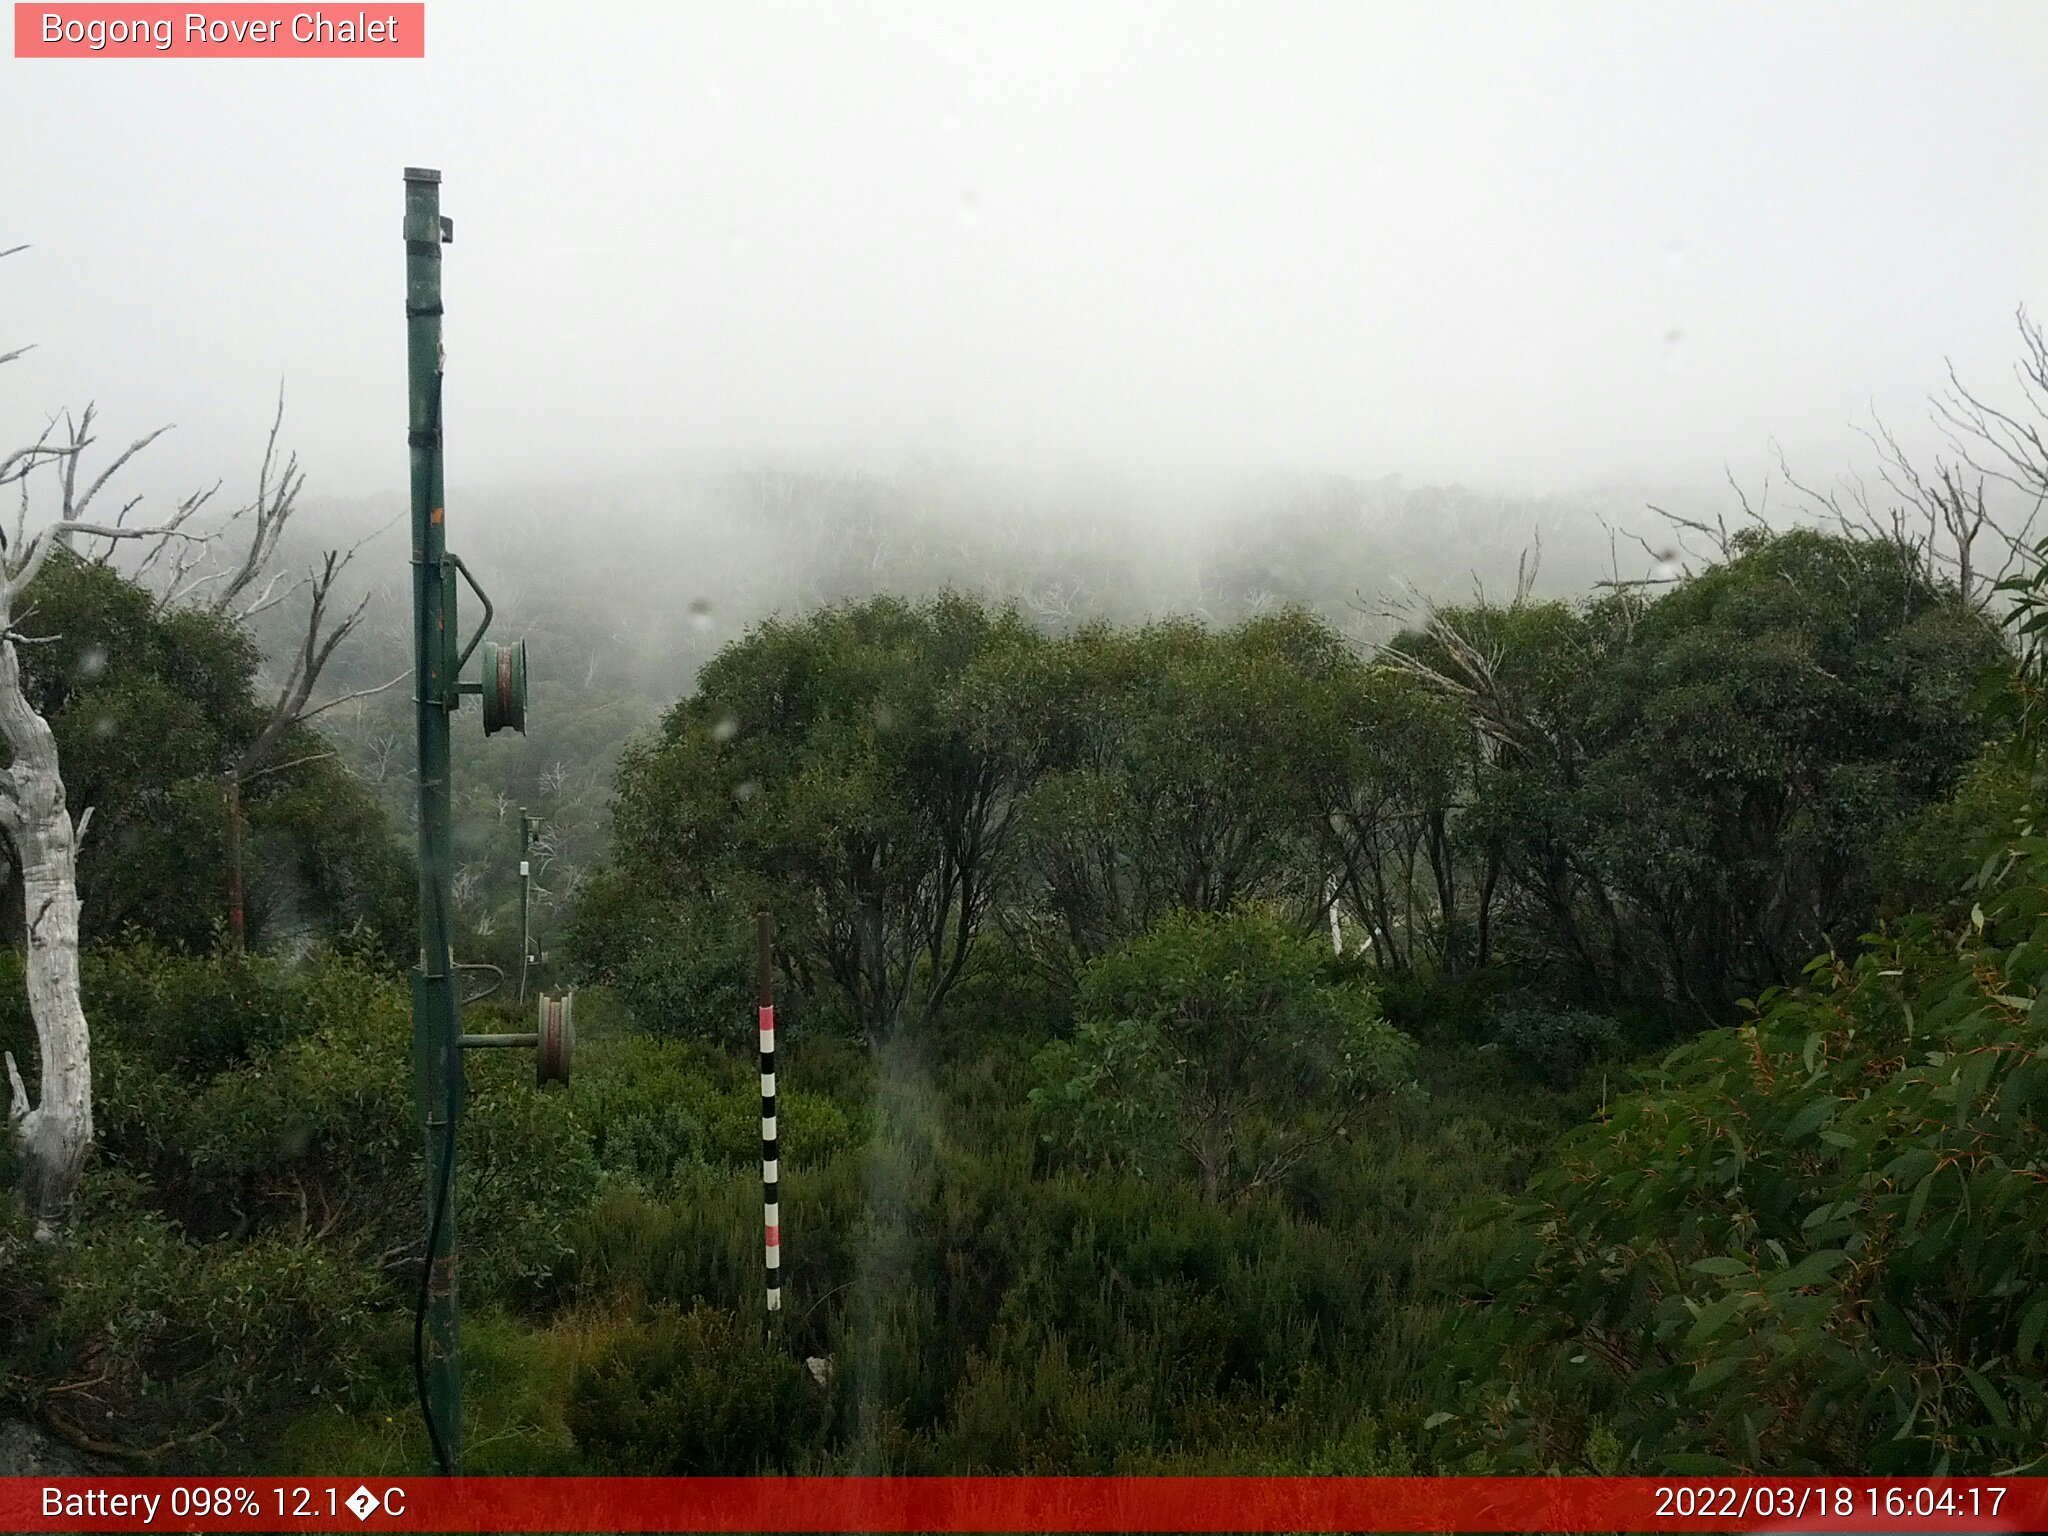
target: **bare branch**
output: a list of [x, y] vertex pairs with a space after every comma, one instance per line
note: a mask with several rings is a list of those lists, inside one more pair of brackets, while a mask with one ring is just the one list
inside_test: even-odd
[[298, 718], [302, 723], [339, 706], [383, 693], [412, 677], [412, 669], [408, 668], [396, 676], [380, 684], [346, 693], [304, 710]]
[[246, 622], [282, 601], [308, 584], [310, 578], [302, 576], [292, 580], [279, 591], [280, 584], [288, 581], [289, 573], [280, 571], [272, 574], [257, 597], [235, 615], [239, 620]]
[[[1678, 535], [1683, 549], [1683, 532], [1689, 531], [1713, 541], [1716, 558], [1724, 560], [1730, 556], [1733, 545], [1732, 538], [1724, 522], [1717, 513], [1714, 525], [1681, 515], [1653, 503], [1647, 504], [1647, 509], [1681, 531]], [[1737, 487], [1738, 498], [1742, 494]]]
[[1541, 560], [1540, 526], [1532, 530], [1533, 545], [1523, 550], [1518, 558], [1517, 576], [1513, 606], [1520, 606], [1527, 602], [1537, 576]]
[[311, 599], [303, 638], [277, 694], [266, 722], [237, 758], [229, 777], [245, 781], [264, 761], [288, 729], [311, 717], [307, 701], [335, 650], [359, 625], [370, 598], [365, 594], [348, 614], [330, 624], [327, 608], [338, 576], [348, 560], [338, 551], [328, 551], [318, 572], [310, 579]]
[[336, 754], [331, 749], [301, 756], [285, 762], [258, 769], [246, 775], [239, 781], [245, 784], [274, 773], [278, 773], [310, 763], [333, 758]]
[[[183, 598], [186, 592], [212, 578], [202, 577], [187, 585], [185, 578], [217, 534], [209, 534], [202, 538], [160, 540], [139, 563], [135, 575], [138, 582], [142, 581], [167, 550], [176, 550], [157, 605], [159, 613]], [[168, 530], [177, 531], [210, 501], [222, 483], [217, 480], [213, 487], [192, 494], [180, 503], [165, 526]]]
[[30, 538], [26, 549], [21, 552], [18, 565], [5, 576], [5, 583], [9, 602], [32, 582], [47, 561], [52, 550], [66, 537], [81, 534], [113, 540], [145, 538], [181, 538], [204, 539], [204, 535], [185, 534], [170, 526], [130, 528], [67, 521], [48, 525], [40, 529]]
[[0, 461], [0, 485], [23, 479], [34, 468], [45, 462], [65, 457], [78, 450], [65, 446], [52, 447], [39, 440], [35, 445], [16, 450]]
[[[83, 495], [74, 502], [70, 498], [70, 486], [67, 479], [66, 498], [61, 520], [68, 522], [80, 520], [94, 498], [111, 477], [140, 452], [172, 428], [172, 424], [166, 424], [136, 440], [123, 450], [91, 484]], [[75, 454], [66, 469], [76, 466]], [[91, 412], [89, 407], [86, 419], [90, 419]]]
[[[287, 455], [280, 469], [277, 464], [277, 445], [285, 405], [284, 390], [281, 383], [273, 422], [266, 441], [255, 501], [229, 517], [230, 525], [244, 516], [252, 517], [251, 539], [239, 565], [229, 575], [208, 603], [216, 612], [228, 612], [250, 586], [259, 580], [275, 554], [278, 542], [296, 509], [298, 496], [305, 480], [295, 453]], [[246, 618], [253, 609], [240, 615]]]

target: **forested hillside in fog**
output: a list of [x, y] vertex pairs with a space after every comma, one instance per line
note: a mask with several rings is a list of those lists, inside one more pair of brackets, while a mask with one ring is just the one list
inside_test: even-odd
[[[511, 1471], [892, 1471], [1990, 1469], [2020, 1462], [2042, 1423], [2031, 941], [2035, 711], [2040, 560], [1937, 497], [1905, 521], [1643, 513], [1612, 535], [1592, 509], [1331, 485], [1155, 545], [1116, 525], [915, 517], [900, 486], [755, 478], [720, 483], [744, 517], [679, 495], [660, 556], [608, 563], [605, 512], [563, 523], [498, 501], [470, 558], [536, 659], [528, 733], [463, 742], [457, 800], [459, 960], [516, 967], [518, 807], [539, 814], [540, 984], [576, 986], [585, 1042], [569, 1089], [538, 1095], [503, 1057], [473, 1062], [462, 1179], [475, 1467]], [[27, 663], [78, 779], [107, 811], [81, 865], [98, 1143], [64, 1238], [7, 1246], [9, 1400], [87, 1453], [132, 1466], [418, 1466], [409, 1354], [420, 1163], [404, 1050], [410, 706], [388, 533], [358, 548], [368, 605], [327, 685], [351, 694], [247, 800], [248, 944], [224, 932], [217, 763], [258, 724], [282, 625], [179, 618], [116, 564], [58, 555], [37, 611], [63, 638]], [[762, 1333], [750, 947], [757, 910], [777, 921], [786, 1328]], [[19, 1001], [0, 1027], [19, 1059], [34, 1037]], [[518, 1020], [481, 978], [473, 1019]], [[298, 537], [358, 536], [332, 507]]]
[[[1681, 517], [1726, 514], [1729, 498], [1697, 489], [1653, 498], [1627, 491], [1536, 499], [1384, 481], [1284, 478], [1193, 485], [1182, 497], [1106, 474], [1041, 485], [925, 468], [887, 477], [788, 470], [516, 491], [485, 487], [451, 494], [509, 630], [530, 640], [537, 713], [550, 727], [530, 741], [490, 740], [459, 761], [464, 879], [456, 897], [488, 957], [505, 964], [516, 951], [518, 805], [545, 818], [540, 932], [551, 939], [570, 894], [602, 844], [602, 804], [614, 757], [719, 650], [760, 620], [883, 592], [914, 599], [952, 590], [993, 606], [1014, 605], [1025, 621], [1057, 634], [1094, 621], [1128, 624], [1182, 617], [1214, 628], [1301, 606], [1360, 644], [1388, 638], [1434, 601], [1589, 591], [1602, 580], [1642, 578], [1705, 554], [1699, 537], [1649, 509], [1649, 499]], [[409, 664], [409, 596], [397, 504], [337, 504], [311, 500], [300, 539], [364, 540], [355, 577], [370, 597], [363, 633], [334, 663], [336, 687], [374, 688]], [[409, 703], [401, 688], [349, 706], [326, 723], [342, 757], [402, 827], [413, 817]]]

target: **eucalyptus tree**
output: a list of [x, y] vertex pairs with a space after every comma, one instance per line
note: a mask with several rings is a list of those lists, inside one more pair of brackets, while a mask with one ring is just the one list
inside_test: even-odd
[[1991, 622], [1894, 542], [1806, 530], [1774, 535], [1747, 529], [1732, 538], [1728, 558], [1651, 597], [1623, 591], [1573, 605], [1524, 603], [1440, 610], [1386, 654], [1463, 705], [1488, 750], [1468, 828], [1473, 842], [1500, 859], [1510, 913], [1560, 986], [1601, 1000], [1654, 1003], [1714, 1022], [1738, 999], [1790, 978], [1816, 948], [1852, 942], [1875, 910], [1877, 850], [1910, 816], [1950, 794], [1985, 736], [1973, 694], [2003, 656]]
[[1116, 947], [1175, 910], [1222, 912], [1250, 899], [1280, 903], [1304, 928], [1324, 921], [1331, 897], [1305, 777], [1308, 763], [1325, 758], [1333, 732], [1347, 728], [1327, 696], [1349, 665], [1344, 646], [1327, 624], [1302, 610], [1285, 610], [1217, 633], [1189, 620], [1160, 621], [1132, 631], [1090, 625], [1046, 648], [1018, 690], [1013, 714], [1035, 734], [1042, 771], [1024, 802], [1021, 879], [1009, 919], [1016, 937], [1064, 972]]
[[[2023, 1471], [2039, 1462], [2048, 1416], [2048, 1184], [2039, 1166], [2048, 1120], [2048, 968], [2039, 942], [2047, 887], [2039, 777], [2019, 810], [1957, 831], [1975, 872], [1949, 901], [1814, 957], [1797, 986], [1762, 993], [1739, 1026], [1713, 1030], [1673, 1052], [1605, 1114], [1566, 1136], [1522, 1197], [1482, 1216], [1492, 1247], [1472, 1313], [1449, 1339], [1441, 1361], [1449, 1411], [1435, 1415], [1453, 1457], [1482, 1447], [1509, 1471], [1554, 1463], [1558, 1446], [1606, 1443], [1638, 1465], [1819, 1471], [1857, 1465], [1881, 1475]], [[2048, 579], [2038, 555], [2004, 591], [2018, 658], [2008, 687], [1989, 696], [2012, 757], [2029, 769], [2048, 761], [2048, 725], [2037, 703], [2048, 690]]]
[[[26, 985], [36, 1032], [39, 1085], [32, 1098], [13, 1054], [6, 1054], [10, 1128], [22, 1158], [23, 1188], [41, 1230], [49, 1230], [77, 1184], [92, 1138], [91, 1042], [78, 988], [79, 919], [78, 854], [93, 807], [73, 817], [67, 802], [56, 732], [32, 696], [18, 647], [51, 637], [23, 631], [32, 589], [54, 562], [106, 565], [121, 548], [144, 546], [137, 574], [156, 582], [160, 612], [194, 609], [238, 625], [305, 586], [312, 592], [306, 644], [263, 720], [224, 767], [237, 788], [291, 731], [319, 711], [307, 701], [320, 671], [355, 619], [333, 620], [327, 605], [345, 556], [328, 556], [321, 570], [296, 581], [274, 569], [277, 547], [302, 483], [293, 459], [272, 479], [278, 425], [274, 422], [255, 501], [213, 527], [201, 517], [215, 490], [185, 497], [159, 524], [130, 523], [139, 495], [106, 518], [93, 515], [114, 478], [169, 427], [145, 433], [87, 477], [88, 450], [96, 445], [97, 409], [90, 405], [76, 417], [52, 418], [37, 439], [0, 457], [0, 488], [13, 487], [19, 496], [11, 536], [0, 532], [0, 734], [10, 758], [0, 777], [0, 826], [22, 891]], [[245, 516], [251, 537], [237, 555], [221, 561], [224, 542]], [[54, 505], [33, 519], [31, 489], [53, 484]], [[0, 354], [2, 364], [27, 348]]]
[[1011, 852], [1019, 794], [1033, 772], [1025, 735], [1001, 715], [996, 677], [1016, 656], [1044, 643], [1020, 618], [950, 595], [915, 604], [884, 598], [827, 608], [797, 621], [768, 621], [727, 647], [702, 671], [694, 692], [669, 711], [656, 738], [628, 748], [620, 764], [610, 867], [592, 881], [579, 915], [578, 946], [586, 966], [615, 973], [650, 948], [722, 941], [720, 917], [763, 905], [774, 912], [785, 961], [806, 997], [836, 996], [871, 1042], [884, 1042], [904, 1019], [933, 1013], [962, 976]]
[[1402, 669], [1348, 659], [1322, 680], [1316, 727], [1304, 733], [1297, 760], [1305, 826], [1314, 829], [1320, 858], [1332, 869], [1336, 897], [1363, 918], [1377, 963], [1396, 973], [1429, 963], [1447, 969], [1487, 962], [1497, 863], [1488, 856], [1475, 861], [1461, 836], [1478, 768], [1477, 738], [1458, 707]]
[[[89, 806], [74, 819], [67, 802], [55, 736], [25, 692], [19, 647], [29, 639], [17, 627], [31, 589], [56, 552], [85, 535], [116, 542], [177, 536], [176, 519], [161, 527], [126, 526], [126, 507], [113, 523], [92, 523], [85, 515], [111, 477], [158, 434], [137, 440], [79, 492], [78, 465], [93, 436], [90, 410], [58, 441], [53, 424], [34, 442], [0, 457], [0, 485], [20, 488], [19, 512], [9, 536], [0, 532], [0, 735], [10, 759], [0, 774], [0, 825], [23, 888], [25, 983], [37, 1038], [39, 1086], [32, 1098], [11, 1051], [4, 1058], [9, 1090], [9, 1127], [22, 1162], [22, 1189], [40, 1231], [49, 1232], [77, 1184], [93, 1137], [90, 1042], [79, 989], [77, 851], [93, 813]], [[30, 529], [28, 482], [45, 468], [57, 475], [61, 498], [56, 518]], [[25, 348], [0, 355], [0, 362], [14, 360]]]

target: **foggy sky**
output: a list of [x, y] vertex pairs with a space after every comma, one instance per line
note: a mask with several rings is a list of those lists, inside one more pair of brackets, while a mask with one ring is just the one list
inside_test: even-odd
[[449, 478], [457, 487], [770, 460], [1217, 475], [1282, 471], [1401, 475], [1525, 492], [1759, 475], [1773, 439], [1819, 476], [1845, 467], [1870, 407], [1909, 421], [1951, 357], [1967, 379], [2005, 377], [2017, 304], [2048, 308], [2048, 9], [2027, 5], [754, 5], [429, 0], [426, 61], [0, 60], [0, 245], [34, 245], [0, 265], [0, 351], [33, 340], [38, 350], [0, 372], [0, 442], [13, 444], [54, 409], [98, 399], [112, 440], [175, 420], [132, 487], [166, 494], [223, 475], [248, 480], [280, 377], [314, 492], [366, 495], [404, 484], [401, 168], [438, 166], [458, 238], [446, 254]]

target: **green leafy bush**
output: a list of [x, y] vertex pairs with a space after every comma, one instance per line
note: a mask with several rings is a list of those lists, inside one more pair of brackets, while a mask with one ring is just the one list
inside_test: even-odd
[[1567, 1088], [1575, 1084], [1588, 1066], [1623, 1055], [1624, 1039], [1619, 1024], [1605, 1016], [1583, 1011], [1524, 1006], [1499, 1010], [1492, 1019], [1489, 1042], [1518, 1067], [1535, 1072], [1554, 1087]]
[[796, 1362], [730, 1313], [700, 1303], [685, 1313], [663, 1309], [642, 1327], [620, 1334], [577, 1374], [567, 1419], [580, 1447], [597, 1465], [617, 1473], [657, 1475], [733, 1475], [755, 1473], [785, 1465], [819, 1417]]
[[[88, 955], [88, 1016], [95, 1022], [95, 1111], [101, 1164], [112, 1174], [142, 1180], [144, 1203], [195, 1239], [245, 1240], [266, 1234], [321, 1240], [396, 1267], [419, 1237], [421, 1143], [414, 1112], [409, 998], [397, 983], [353, 961], [321, 956], [302, 966], [259, 956], [187, 955], [146, 945]], [[467, 1232], [466, 1282], [479, 1297], [529, 1290], [553, 1274], [565, 1252], [568, 1222], [596, 1186], [597, 1160], [571, 1098], [536, 1091], [528, 1058], [472, 1052], [458, 1203]]]
[[[606, 1179], [658, 1194], [693, 1170], [757, 1170], [761, 1151], [759, 1079], [750, 1065], [708, 1046], [625, 1035], [612, 1041], [603, 1057], [592, 1061], [574, 1087], [574, 1100]], [[859, 1138], [859, 1119], [832, 1099], [794, 1086], [806, 1067], [786, 1057], [777, 1110], [786, 1158], [794, 1165], [813, 1166]]]
[[1227, 914], [1175, 912], [1137, 940], [1089, 965], [1082, 978], [1078, 1025], [1072, 1038], [1048, 1046], [1040, 1057], [1042, 1085], [1030, 1094], [1046, 1139], [1086, 1158], [1143, 1172], [1184, 1162], [1194, 1169], [1210, 1199], [1239, 1196], [1279, 1181], [1315, 1146], [1346, 1133], [1368, 1099], [1407, 1081], [1413, 1044], [1381, 1019], [1373, 993], [1357, 979], [1331, 977], [1329, 952], [1291, 932], [1261, 908], [1243, 908]]
[[986, 1351], [973, 1355], [953, 1401], [940, 1452], [952, 1465], [970, 1465], [994, 1475], [1025, 1473], [1110, 1474], [1122, 1469], [1126, 1457], [1147, 1445], [1150, 1426], [1134, 1412], [1123, 1386], [1091, 1359], [1077, 1359], [1060, 1333], [1022, 1325], [999, 1332]]
[[1452, 1426], [1458, 1443], [1514, 1465], [1570, 1464], [1601, 1415], [1639, 1469], [1919, 1473], [1999, 1471], [2037, 1462], [2048, 1427], [2048, 1195], [2048, 839], [2026, 838], [2014, 880], [1958, 939], [1920, 921], [1870, 942], [1854, 961], [1815, 961], [1807, 989], [1766, 995], [1750, 1025], [1713, 1032], [1674, 1052], [1600, 1122], [1571, 1135], [1513, 1210], [1489, 1271], [1484, 1330], [1463, 1330], [1455, 1352], [1474, 1390], [1471, 1409]]
[[[88, 1211], [58, 1243], [0, 1251], [0, 1288], [14, 1297], [0, 1353], [6, 1389], [81, 1438], [150, 1450], [186, 1465], [210, 1465], [221, 1455], [222, 1439], [263, 1418], [339, 1390], [351, 1377], [365, 1323], [384, 1298], [377, 1276], [362, 1259], [316, 1241], [288, 1234], [263, 1235], [246, 1242], [193, 1242], [162, 1218], [132, 1205], [133, 1190], [102, 1176], [87, 1190]], [[44, 1398], [33, 1389], [37, 1382], [62, 1388]]]
[[[201, 1079], [317, 1029], [346, 1007], [354, 990], [379, 984], [367, 968], [318, 956], [302, 967], [232, 949], [189, 953], [139, 938], [131, 943], [88, 947], [79, 961], [82, 998], [96, 1047], [107, 1046], [187, 1082]], [[0, 947], [0, 1042], [24, 1063], [33, 1059], [34, 1039], [19, 950]]]
[[724, 920], [708, 911], [693, 922], [679, 923], [671, 933], [658, 933], [620, 962], [614, 989], [641, 1028], [654, 1036], [752, 1044], [756, 1029], [756, 1002], [751, 917], [726, 914]]

